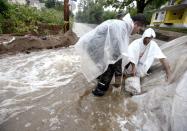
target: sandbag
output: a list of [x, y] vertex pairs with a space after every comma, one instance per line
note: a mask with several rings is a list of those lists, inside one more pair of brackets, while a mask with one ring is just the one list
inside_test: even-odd
[[141, 93], [140, 78], [141, 77], [134, 76], [132, 77], [127, 77], [125, 80], [125, 91], [132, 93], [134, 95], [140, 94]]

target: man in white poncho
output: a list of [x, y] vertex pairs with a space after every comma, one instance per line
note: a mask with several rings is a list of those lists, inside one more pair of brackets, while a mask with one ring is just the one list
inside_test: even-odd
[[167, 80], [170, 80], [171, 76], [171, 72], [170, 67], [165, 55], [163, 53], [155, 41], [152, 40], [156, 35], [153, 29], [151, 28], [149, 28], [145, 30], [142, 36], [142, 38], [135, 40], [130, 44], [128, 48], [128, 52], [129, 60], [131, 64], [132, 65], [128, 67], [128, 70], [130, 70], [130, 74], [136, 75], [142, 77], [148, 74], [147, 73], [147, 72], [151, 66], [154, 60], [155, 59], [159, 59], [162, 64], [163, 65], [166, 72]]
[[124, 66], [127, 60], [128, 51], [129, 37], [131, 34], [139, 32], [140, 30], [144, 25], [146, 21], [145, 17], [141, 14], [138, 14], [138, 15], [131, 18], [129, 14], [128, 14], [121, 20], [114, 19], [112, 20], [108, 20], [104, 22], [99, 25], [93, 30], [87, 33], [87, 34], [80, 38], [80, 40], [76, 43], [75, 47], [78, 52], [81, 56], [80, 58], [81, 62], [81, 70], [88, 81], [91, 81], [97, 78], [98, 78], [98, 84], [96, 88], [91, 92], [96, 96], [103, 96], [108, 89], [112, 78], [115, 73], [116, 82], [115, 87], [119, 87], [121, 83], [122, 69]]

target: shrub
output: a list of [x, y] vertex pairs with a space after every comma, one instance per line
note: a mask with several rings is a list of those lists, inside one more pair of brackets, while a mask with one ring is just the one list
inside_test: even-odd
[[63, 23], [63, 12], [58, 10], [52, 9], [46, 9], [38, 10], [35, 8], [25, 5], [20, 5], [8, 4], [7, 2], [7, 7], [5, 11], [5, 7], [2, 12], [4, 12], [0, 14], [0, 33], [14, 33], [22, 35], [22, 34], [29, 33], [38, 33], [38, 27], [39, 23], [52, 24], [62, 25]]

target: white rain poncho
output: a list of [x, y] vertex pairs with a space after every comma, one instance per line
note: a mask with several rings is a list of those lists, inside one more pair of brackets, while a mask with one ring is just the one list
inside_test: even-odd
[[141, 77], [145, 76], [146, 75], [148, 70], [151, 66], [155, 58], [159, 59], [164, 58], [166, 58], [166, 56], [164, 55], [159, 47], [155, 41], [151, 40], [147, 46], [144, 45], [143, 41], [145, 37], [153, 37], [153, 39], [156, 35], [153, 29], [149, 28], [147, 29], [146, 29], [142, 36], [142, 38], [135, 40], [129, 45], [128, 50], [129, 61], [130, 61], [135, 64], [137, 71], [137, 75]]
[[132, 32], [134, 24], [129, 14], [128, 14], [123, 18], [123, 22], [122, 20], [112, 19], [114, 20], [108, 20], [99, 25], [93, 30], [89, 32], [82, 37], [80, 39], [76, 44], [75, 47], [77, 51], [80, 55], [81, 66], [81, 70], [87, 79], [89, 81], [90, 81], [96, 78], [104, 72], [107, 68], [109, 64], [113, 64], [120, 59], [123, 58], [123, 61], [127, 60], [129, 37]]

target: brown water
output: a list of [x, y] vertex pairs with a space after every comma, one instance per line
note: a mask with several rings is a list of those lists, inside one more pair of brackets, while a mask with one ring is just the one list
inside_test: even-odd
[[[33, 52], [29, 54], [18, 54], [14, 56], [0, 56], [0, 131], [151, 131], [167, 131], [174, 130], [173, 123], [175, 120], [178, 110], [175, 106], [174, 100], [177, 101], [176, 96], [181, 96], [175, 91], [181, 80], [186, 79], [187, 75], [184, 75], [187, 69], [187, 36], [186, 36], [165, 44], [162, 47], [170, 62], [173, 72], [173, 78], [174, 82], [171, 84], [165, 83], [165, 74], [159, 62], [155, 62], [150, 75], [142, 80], [142, 89], [147, 92], [139, 96], [128, 97], [122, 92], [119, 94], [114, 94], [110, 89], [104, 97], [95, 97], [91, 94], [91, 90], [95, 87], [97, 82], [88, 83], [84, 77], [79, 71], [80, 64], [79, 61], [79, 57], [75, 52], [74, 47], [51, 50], [46, 50], [38, 52]], [[183, 83], [181, 86], [187, 88]], [[182, 120], [187, 123], [186, 119]], [[182, 102], [185, 103], [185, 102], [182, 98]]]
[[75, 52], [73, 47], [67, 49], [49, 50], [38, 52], [33, 52], [30, 54], [18, 54], [14, 56], [1, 56], [0, 71], [0, 111], [0, 129], [3, 131], [14, 131], [37, 130], [41, 131], [52, 130], [63, 130], [67, 131], [80, 130], [120, 130], [120, 126], [119, 126], [121, 118], [130, 117], [138, 108], [136, 103], [128, 99], [124, 99], [123, 95], [114, 95], [109, 92], [105, 97], [99, 98], [92, 96], [91, 91], [95, 86], [97, 82], [88, 83], [81, 73], [79, 71], [79, 58]]

